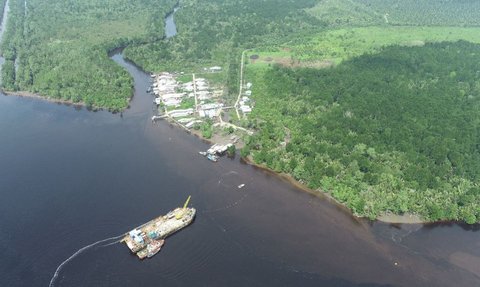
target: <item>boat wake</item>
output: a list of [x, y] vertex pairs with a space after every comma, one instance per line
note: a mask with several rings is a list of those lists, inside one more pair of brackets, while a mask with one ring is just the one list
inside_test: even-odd
[[56, 279], [57, 279], [60, 272], [65, 265], [66, 264], [85, 251], [101, 243], [108, 242], [106, 241], [116, 240], [113, 242], [111, 242], [101, 246], [99, 247], [104, 247], [112, 245], [119, 243], [119, 239], [124, 236], [123, 234], [121, 235], [101, 240], [81, 248], [76, 252], [60, 264], [57, 268], [53, 276], [50, 281], [49, 286], [49, 287], [53, 287]]
[[214, 209], [203, 210], [202, 213], [209, 213], [218, 212], [233, 208], [240, 204], [247, 198], [248, 194], [249, 193], [245, 193], [241, 198], [232, 203], [222, 207]]
[[[222, 177], [217, 181], [217, 186], [223, 188], [222, 192], [224, 195], [226, 191], [235, 192], [237, 198], [235, 201], [221, 207], [209, 209], [202, 210], [201, 213], [209, 213], [218, 212], [230, 209], [236, 207], [242, 203], [248, 196], [248, 188], [244, 188], [245, 184], [239, 176], [238, 172], [234, 171], [230, 171], [220, 176]], [[232, 196], [229, 196], [229, 200], [231, 200]], [[229, 194], [232, 195], [232, 193]]]
[[[226, 173], [221, 175], [221, 177], [218, 182], [216, 186], [220, 186], [228, 188], [235, 186], [234, 181], [238, 181], [238, 176], [238, 172], [234, 171], [230, 171]], [[236, 174], [237, 176], [235, 176]]]

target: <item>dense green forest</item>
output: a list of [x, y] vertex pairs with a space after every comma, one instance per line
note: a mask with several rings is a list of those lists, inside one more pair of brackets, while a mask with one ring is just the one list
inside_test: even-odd
[[240, 55], [242, 50], [268, 44], [278, 44], [298, 35], [311, 32], [322, 28], [323, 23], [305, 12], [304, 9], [315, 5], [316, 0], [267, 0], [259, 2], [255, 0], [184, 0], [180, 2], [180, 8], [175, 15], [175, 21], [177, 25], [178, 35], [166, 41], [159, 41], [138, 45], [131, 45], [125, 51], [126, 57], [150, 71], [172, 70], [181, 71], [215, 65], [219, 65], [226, 69], [228, 73], [227, 83], [230, 93], [237, 93]]
[[420, 1], [416, 0], [325, 0], [319, 1], [316, 6], [307, 10], [310, 14], [326, 22], [331, 26], [361, 26], [384, 25], [408, 25], [431, 26], [480, 26], [480, 1], [474, 0], [424, 0]]
[[3, 15], [4, 9], [5, 9], [5, 5], [7, 0], [0, 0], [0, 15]]
[[390, 46], [377, 54], [367, 54], [342, 63], [337, 68], [323, 69], [294, 69], [275, 66], [270, 69], [249, 69], [248, 79], [254, 81], [255, 108], [250, 120], [252, 126], [258, 128], [258, 133], [250, 138], [243, 155], [251, 154], [256, 162], [264, 164], [277, 171], [290, 174], [313, 189], [320, 189], [330, 193], [359, 215], [373, 218], [385, 212], [401, 213], [417, 213], [429, 220], [458, 219], [471, 223], [480, 221], [480, 189], [477, 184], [480, 177], [480, 76], [478, 65], [480, 58], [480, 45], [462, 42], [429, 44], [423, 47]]
[[131, 95], [131, 80], [126, 72], [108, 58], [107, 52], [114, 47], [129, 45], [124, 54], [145, 69], [151, 71], [187, 69], [204, 65], [221, 65], [227, 72], [227, 85], [232, 93], [236, 93], [238, 80], [239, 56], [242, 50], [264, 42], [279, 43], [296, 32], [320, 28], [320, 21], [306, 13], [303, 9], [314, 6], [315, 0], [288, 1], [268, 0], [261, 3], [251, 0], [234, 1], [230, 0], [186, 0], [180, 1], [181, 8], [175, 17], [180, 34], [172, 39], [164, 40], [164, 17], [178, 2], [174, 0], [153, 1], [110, 0], [106, 1], [94, 0], [78, 1], [10, 0], [11, 12], [2, 48], [6, 61], [2, 71], [3, 88], [12, 91], [28, 91], [59, 99], [85, 103], [89, 106], [106, 107], [115, 112], [125, 108]]
[[[417, 213], [429, 220], [458, 219], [471, 223], [480, 221], [480, 190], [477, 183], [480, 176], [479, 131], [480, 75], [477, 68], [480, 57], [480, 46], [468, 42], [432, 43], [428, 42], [461, 39], [478, 42], [480, 1], [471, 0], [262, 0], [138, 0], [10, 0], [10, 15], [1, 48], [5, 61], [1, 72], [3, 88], [10, 91], [27, 91], [59, 99], [85, 103], [88, 107], [104, 107], [116, 112], [125, 108], [132, 93], [132, 81], [127, 72], [110, 60], [108, 54], [113, 48], [126, 46], [125, 56], [148, 71], [192, 71], [214, 65], [223, 67], [222, 79], [227, 89], [227, 102], [238, 95], [240, 58], [243, 51], [256, 56], [256, 63], [247, 60], [246, 79], [254, 83], [253, 97], [255, 104], [252, 115], [238, 122], [258, 132], [244, 140], [248, 143], [241, 153], [277, 171], [288, 173], [311, 188], [325, 190], [352, 209], [356, 214], [373, 218], [383, 213]], [[175, 15], [178, 33], [174, 38], [164, 39], [164, 17], [178, 4], [180, 8]]]
[[3, 88], [12, 91], [23, 90], [55, 98], [77, 102], [83, 102], [92, 107], [104, 107], [116, 112], [126, 107], [132, 94], [132, 81], [127, 72], [108, 58], [108, 51], [116, 47], [134, 42], [154, 41], [162, 38], [164, 31], [164, 16], [172, 9], [177, 1], [171, 0], [156, 1], [152, 0], [137, 1], [123, 0], [54, 0], [50, 1], [38, 0], [10, 0], [10, 13], [1, 49], [6, 61], [2, 70]]

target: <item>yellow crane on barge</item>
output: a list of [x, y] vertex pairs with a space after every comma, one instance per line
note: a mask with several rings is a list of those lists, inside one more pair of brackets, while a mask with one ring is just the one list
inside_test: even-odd
[[182, 207], [179, 207], [169, 212], [165, 215], [160, 216], [136, 228], [125, 234], [124, 238], [121, 241], [125, 243], [132, 252], [136, 254], [141, 259], [155, 255], [163, 244], [166, 237], [183, 228], [189, 225], [194, 219], [196, 212], [195, 208], [191, 207], [188, 207], [191, 197], [190, 195]]
[[187, 210], [187, 207], [191, 198], [191, 194], [187, 199], [185, 203], [184, 204], [183, 208], [178, 212], [177, 213], [175, 217], [177, 218], [175, 219], [181, 219]]

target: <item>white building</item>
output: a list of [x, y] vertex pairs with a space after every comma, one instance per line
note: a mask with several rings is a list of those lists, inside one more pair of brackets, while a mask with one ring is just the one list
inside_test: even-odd
[[166, 93], [161, 96], [163, 100], [174, 99], [179, 99], [185, 96], [185, 93]]
[[201, 100], [206, 100], [211, 98], [211, 94], [207, 91], [198, 91], [197, 94], [198, 99]]
[[199, 112], [199, 116], [202, 117], [207, 117], [212, 118], [217, 116], [217, 110], [215, 109], [211, 109], [207, 110], [200, 110]]
[[200, 108], [204, 110], [215, 109], [223, 107], [223, 104], [219, 103], [211, 103], [207, 104], [203, 104]]
[[167, 106], [176, 106], [180, 105], [181, 101], [181, 99], [166, 99], [168, 100], [164, 100], [163, 103]]
[[252, 111], [251, 107], [250, 107], [246, 105], [241, 105], [243, 106], [240, 106], [241, 111], [244, 113], [250, 113]]
[[190, 128], [193, 127], [196, 123], [200, 123], [203, 121], [199, 120], [195, 120], [193, 121], [192, 121], [186, 124], [185, 126], [186, 128]]
[[217, 66], [212, 66], [214, 67], [210, 67], [209, 70], [211, 72], [219, 72], [223, 69], [221, 67]]
[[168, 115], [174, 118], [177, 117], [183, 117], [188, 116], [193, 114], [193, 109], [186, 109], [182, 110], [175, 110], [171, 111], [167, 114], [170, 114]]

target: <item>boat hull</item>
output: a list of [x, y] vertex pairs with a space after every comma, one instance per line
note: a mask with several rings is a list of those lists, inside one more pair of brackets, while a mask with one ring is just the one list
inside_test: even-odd
[[156, 250], [156, 242], [162, 241], [161, 245], [163, 245], [163, 239], [189, 225], [194, 219], [196, 212], [195, 208], [178, 208], [162, 216], [156, 218], [134, 229], [125, 235], [122, 241], [127, 245], [127, 247], [141, 259], [155, 255], [160, 249]]

